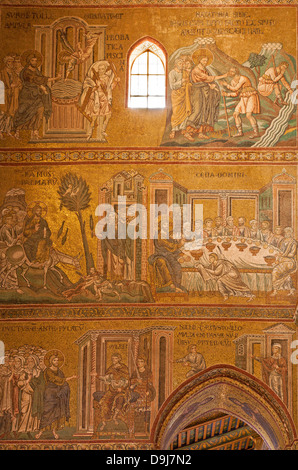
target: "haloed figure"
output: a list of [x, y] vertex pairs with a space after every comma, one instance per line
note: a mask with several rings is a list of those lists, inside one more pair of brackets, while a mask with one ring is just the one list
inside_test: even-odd
[[70, 388], [68, 382], [73, 379], [77, 378], [76, 376], [66, 377], [61, 370], [64, 362], [64, 355], [59, 351], [49, 351], [44, 358], [44, 361], [47, 367], [44, 372], [44, 378], [45, 384], [43, 410], [39, 427], [39, 431], [34, 438], [39, 439], [47, 427], [51, 429], [55, 439], [60, 438], [57, 433], [58, 429], [62, 427], [64, 421], [69, 421], [70, 417], [70, 409], [69, 405], [70, 399]]

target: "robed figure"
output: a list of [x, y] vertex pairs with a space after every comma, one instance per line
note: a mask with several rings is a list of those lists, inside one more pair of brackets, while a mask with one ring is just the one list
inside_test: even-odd
[[24, 229], [23, 233], [25, 238], [24, 244], [24, 248], [29, 261], [32, 262], [38, 262], [43, 263], [48, 260], [51, 246], [52, 246], [51, 231], [46, 220], [43, 216], [45, 209], [39, 202], [31, 210], [31, 215], [28, 215], [24, 223]]
[[43, 116], [48, 121], [52, 113], [52, 101], [50, 83], [60, 79], [60, 75], [54, 78], [50, 78], [43, 75], [39, 69], [43, 59], [41, 54], [38, 51], [30, 50], [23, 53], [21, 61], [24, 68], [21, 71], [19, 77], [22, 83], [22, 88], [19, 94], [19, 105], [14, 117], [13, 126], [13, 131], [15, 131], [17, 137], [20, 130], [25, 129], [31, 130], [31, 138], [35, 139], [39, 139], [39, 130], [42, 124]]
[[286, 405], [288, 400], [287, 395], [287, 373], [288, 369], [286, 360], [281, 354], [281, 350], [282, 348], [280, 343], [274, 343], [272, 347], [272, 356], [265, 358], [253, 358], [261, 363], [262, 367], [263, 380], [278, 396]]
[[64, 355], [59, 351], [49, 351], [45, 356], [44, 361], [47, 367], [44, 372], [45, 387], [43, 401], [43, 410], [40, 422], [39, 431], [35, 438], [39, 439], [46, 428], [50, 428], [52, 431], [55, 439], [58, 439], [59, 437], [56, 431], [64, 427], [65, 421], [69, 422], [70, 416], [70, 389], [68, 381], [77, 377], [73, 376], [66, 378], [61, 369], [64, 362]]

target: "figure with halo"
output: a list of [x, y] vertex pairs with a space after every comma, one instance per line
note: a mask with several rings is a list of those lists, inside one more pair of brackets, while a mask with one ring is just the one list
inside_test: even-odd
[[195, 51], [192, 55], [192, 59], [195, 65], [190, 74], [190, 83], [192, 84], [190, 98], [192, 111], [188, 118], [187, 123], [186, 132], [192, 136], [196, 135], [200, 139], [208, 139], [207, 133], [213, 131], [215, 122], [218, 120], [220, 99], [220, 91], [216, 81], [227, 77], [227, 74], [218, 76], [212, 75], [206, 67], [213, 62], [213, 55], [209, 49], [201, 48]]
[[42, 55], [38, 51], [32, 50], [28, 50], [23, 53], [21, 57], [21, 62], [24, 68], [20, 71], [20, 78], [22, 82], [22, 88], [19, 94], [19, 103], [18, 108], [14, 117], [12, 130], [15, 134], [15, 138], [19, 138], [19, 131], [23, 129], [27, 129], [31, 131], [31, 140], [39, 140], [39, 131], [42, 124], [43, 116], [48, 121], [52, 112], [52, 105], [50, 83], [60, 79], [62, 77], [51, 78], [44, 76], [39, 69], [42, 63], [43, 59]]
[[45, 218], [44, 217], [47, 212], [47, 208], [45, 204], [39, 201], [34, 203], [33, 207], [29, 208], [28, 215], [24, 222], [24, 230], [23, 234], [25, 239], [24, 243], [24, 247], [27, 257], [30, 262], [36, 261], [42, 263], [47, 261], [52, 244], [51, 235], [51, 231]]
[[45, 388], [43, 400], [43, 411], [40, 422], [39, 430], [35, 437], [36, 439], [40, 438], [46, 428], [50, 427], [55, 439], [59, 438], [57, 431], [63, 427], [65, 421], [69, 421], [70, 417], [70, 388], [68, 382], [78, 377], [72, 376], [66, 378], [61, 369], [65, 363], [65, 358], [62, 352], [58, 350], [52, 350], [47, 352], [44, 358], [44, 361], [46, 368], [44, 372]]

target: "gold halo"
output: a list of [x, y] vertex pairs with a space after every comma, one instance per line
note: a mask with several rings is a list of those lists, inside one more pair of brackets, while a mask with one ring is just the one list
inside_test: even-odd
[[198, 65], [200, 57], [201, 58], [206, 57], [208, 58], [208, 62], [207, 65], [210, 65], [213, 61], [214, 58], [212, 53], [209, 49], [203, 48], [199, 48], [201, 49], [197, 49], [192, 55], [192, 59], [196, 66], [197, 65]]
[[51, 367], [50, 360], [53, 357], [58, 357], [59, 363], [58, 362], [58, 367], [61, 368], [63, 367], [65, 361], [65, 357], [63, 353], [59, 350], [55, 349], [47, 352], [44, 357], [44, 365], [45, 363], [46, 367]]
[[40, 206], [42, 210], [42, 216], [44, 217], [47, 213], [47, 206], [44, 202], [40, 201], [35, 201], [29, 205], [28, 208], [28, 214], [31, 213], [32, 216], [32, 211], [35, 206]]
[[24, 67], [28, 64], [30, 56], [35, 57], [38, 59], [37, 63], [37, 67], [38, 67], [42, 64], [43, 60], [41, 53], [36, 50], [27, 50], [20, 56], [21, 63]]

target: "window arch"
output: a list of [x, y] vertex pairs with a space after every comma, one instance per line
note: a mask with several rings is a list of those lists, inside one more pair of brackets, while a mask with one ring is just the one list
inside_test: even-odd
[[5, 104], [5, 89], [4, 84], [1, 80], [0, 82], [0, 104]]
[[145, 38], [136, 43], [130, 50], [128, 58], [128, 96], [127, 105], [131, 108], [164, 108], [166, 105], [166, 54], [162, 46], [158, 43], [150, 38]]

